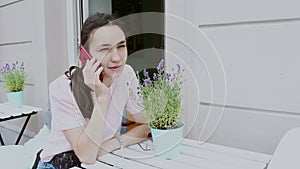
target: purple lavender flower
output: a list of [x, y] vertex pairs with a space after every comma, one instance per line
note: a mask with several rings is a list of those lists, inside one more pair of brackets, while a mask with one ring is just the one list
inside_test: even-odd
[[170, 73], [166, 73], [166, 79], [169, 81], [171, 78], [171, 74]]
[[152, 81], [149, 77], [143, 81], [145, 82], [143, 83], [150, 84], [152, 83]]
[[1, 68], [1, 70], [2, 74], [6, 73], [6, 67], [5, 66]]
[[26, 74], [24, 70], [24, 66], [22, 67], [18, 66], [18, 62], [17, 61], [11, 64], [11, 65], [7, 63], [1, 69], [1, 73], [3, 77], [3, 81], [6, 87], [9, 92], [21, 91], [23, 89], [25, 80], [26, 78]]
[[157, 74], [155, 72], [153, 75], [153, 81], [156, 81], [157, 79]]
[[158, 72], [160, 73], [164, 72], [164, 60], [162, 59], [159, 63], [157, 67]]
[[[140, 92], [142, 100], [142, 104], [144, 105], [145, 109], [148, 114], [146, 114], [149, 119], [149, 124], [155, 126], [155, 128], [161, 128], [165, 129], [174, 127], [179, 120], [177, 117], [180, 117], [181, 105], [181, 83], [182, 85], [181, 77], [182, 69], [179, 64], [175, 68], [171, 68], [172, 72], [165, 71], [164, 59], [163, 61], [162, 59], [157, 67], [157, 72], [146, 72], [146, 70], [143, 71], [144, 75], [143, 82], [140, 88], [141, 89], [136, 92]], [[159, 122], [157, 125], [157, 118], [161, 118], [161, 113], [169, 115], [162, 118], [165, 118], [165, 120]], [[167, 109], [163, 108], [165, 103], [170, 103], [175, 105]], [[157, 109], [157, 107], [162, 107], [162, 109]], [[176, 119], [171, 119], [172, 117], [176, 117]], [[165, 124], [161, 125], [165, 121], [167, 122]]]
[[149, 77], [149, 75], [147, 71], [146, 70], [145, 68], [143, 71], [144, 78], [145, 77]]
[[8, 64], [6, 64], [6, 69], [7, 71], [10, 70], [10, 65]]
[[181, 68], [179, 64], [176, 64], [176, 65], [178, 69], [177, 68], [177, 73], [180, 73]]
[[14, 62], [12, 65], [12, 70], [16, 69], [16, 64]]

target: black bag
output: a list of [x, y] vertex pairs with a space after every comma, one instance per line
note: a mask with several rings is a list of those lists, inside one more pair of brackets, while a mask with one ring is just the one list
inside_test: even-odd
[[72, 150], [70, 151], [61, 153], [54, 156], [50, 161], [51, 164], [57, 169], [68, 169], [76, 166], [81, 168], [81, 163], [77, 156], [76, 156], [74, 151]]
[[[77, 156], [75, 154], [73, 150], [65, 152], [56, 155], [48, 162], [50, 163], [57, 169], [68, 169], [76, 166], [77, 167], [82, 168], [81, 165], [81, 163]], [[41, 149], [37, 154], [35, 162], [32, 168], [32, 169], [36, 169], [40, 160], [40, 154], [42, 151]]]

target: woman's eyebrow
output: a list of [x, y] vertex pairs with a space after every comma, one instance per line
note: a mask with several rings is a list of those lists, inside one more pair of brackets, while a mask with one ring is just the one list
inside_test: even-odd
[[120, 44], [127, 43], [125, 42], [127, 41], [123, 40], [119, 42], [118, 45]]
[[[99, 45], [102, 47], [113, 46], [111, 44], [103, 44]], [[127, 42], [124, 40], [121, 41], [116, 44], [118, 45], [123, 44]]]
[[111, 44], [103, 44], [99, 45], [99, 47], [104, 47], [111, 46]]

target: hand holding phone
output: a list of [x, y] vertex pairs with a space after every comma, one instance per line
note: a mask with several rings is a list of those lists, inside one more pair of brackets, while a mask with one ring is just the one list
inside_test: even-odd
[[[92, 59], [92, 57], [83, 46], [80, 46], [80, 61], [81, 61], [83, 65], [85, 65], [87, 61], [88, 60]], [[99, 78], [102, 83], [103, 81], [104, 76], [103, 72], [101, 72]]]

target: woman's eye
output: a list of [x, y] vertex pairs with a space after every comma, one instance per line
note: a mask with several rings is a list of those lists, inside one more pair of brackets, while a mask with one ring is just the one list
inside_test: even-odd
[[98, 51], [102, 52], [107, 51], [110, 49], [108, 48], [103, 48]]
[[122, 48], [126, 47], [126, 45], [119, 45], [118, 48]]

